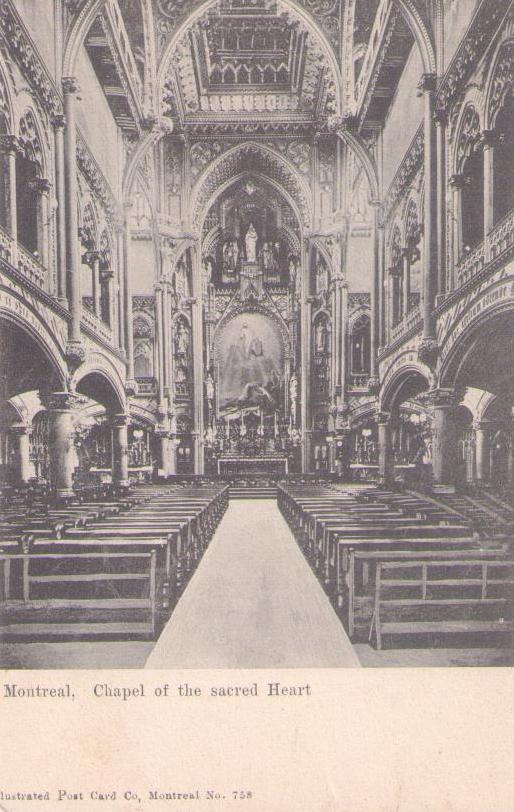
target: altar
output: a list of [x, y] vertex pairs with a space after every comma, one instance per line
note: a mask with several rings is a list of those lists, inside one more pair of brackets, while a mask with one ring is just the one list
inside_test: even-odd
[[222, 456], [217, 459], [218, 475], [264, 474], [289, 474], [288, 458], [285, 456], [269, 456], [253, 457], [231, 456]]

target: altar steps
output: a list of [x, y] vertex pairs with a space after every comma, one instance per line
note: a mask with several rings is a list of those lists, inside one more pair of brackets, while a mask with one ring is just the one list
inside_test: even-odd
[[229, 493], [229, 499], [277, 499], [277, 487], [274, 485], [252, 485], [248, 484], [241, 486], [230, 486]]

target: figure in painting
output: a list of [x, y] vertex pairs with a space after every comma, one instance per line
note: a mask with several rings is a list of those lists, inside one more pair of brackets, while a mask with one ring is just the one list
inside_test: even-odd
[[[275, 410], [280, 398], [281, 383], [280, 370], [280, 351], [273, 334], [266, 321], [252, 315], [247, 319], [240, 318], [229, 332], [222, 358], [220, 372], [220, 405], [230, 410], [251, 406], [261, 406], [268, 414]], [[235, 332], [236, 325], [240, 328]]]

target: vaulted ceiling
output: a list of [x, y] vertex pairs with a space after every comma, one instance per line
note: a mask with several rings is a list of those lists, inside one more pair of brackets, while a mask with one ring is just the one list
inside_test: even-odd
[[337, 77], [320, 37], [289, 7], [276, 0], [222, 0], [198, 18], [184, 31], [170, 57], [166, 72], [164, 100], [178, 111], [183, 121], [213, 118], [217, 120], [235, 113], [246, 118], [258, 117], [281, 118], [285, 115], [292, 120], [305, 121], [320, 120], [337, 112]]

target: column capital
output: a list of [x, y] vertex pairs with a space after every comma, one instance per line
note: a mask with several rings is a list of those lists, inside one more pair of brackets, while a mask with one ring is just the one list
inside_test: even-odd
[[52, 187], [51, 183], [48, 179], [44, 178], [36, 178], [29, 182], [29, 186], [30, 190], [34, 192], [38, 195], [49, 194]]
[[420, 400], [428, 406], [439, 409], [451, 409], [457, 406], [460, 402], [462, 398], [462, 393], [457, 390], [450, 388], [439, 388], [433, 389], [419, 396]]
[[89, 266], [92, 267], [98, 262], [99, 263], [102, 257], [102, 253], [98, 250], [87, 250], [82, 256], [82, 261]]
[[434, 73], [423, 73], [418, 84], [419, 91], [424, 92], [435, 92], [437, 83], [437, 75]]
[[79, 339], [78, 341], [74, 339], [67, 342], [65, 353], [67, 362], [72, 369], [76, 369], [85, 361], [87, 353], [84, 343]]
[[54, 113], [50, 120], [52, 125], [56, 130], [60, 129], [64, 129], [66, 125], [66, 119], [64, 113]]
[[78, 81], [76, 77], [62, 77], [62, 84], [63, 92], [68, 95], [71, 94], [75, 94], [80, 90]]
[[82, 398], [71, 392], [53, 392], [49, 393], [40, 393], [40, 399], [47, 411], [71, 411], [82, 402]]
[[375, 419], [378, 425], [389, 425], [391, 418], [391, 413], [379, 410], [375, 414]]
[[20, 423], [10, 425], [9, 433], [17, 437], [25, 436], [29, 433], [30, 429], [28, 425]]
[[460, 173], [456, 173], [451, 175], [448, 182], [449, 182], [450, 187], [458, 189], [462, 189], [466, 182], [466, 178], [464, 174]]
[[428, 335], [423, 338], [418, 348], [418, 360], [432, 369], [436, 362], [439, 352], [439, 346], [437, 340], [433, 337]]
[[378, 395], [381, 386], [380, 382], [380, 378], [376, 375], [372, 375], [368, 380], [367, 384], [368, 394], [374, 396]]
[[493, 129], [483, 129], [480, 135], [480, 141], [483, 148], [484, 149], [492, 148], [499, 143], [499, 137], [497, 132]]
[[435, 121], [436, 126], [440, 126], [443, 127], [447, 125], [448, 121], [448, 115], [446, 111], [442, 108], [438, 107], [434, 112], [433, 117], [434, 123]]
[[111, 416], [110, 421], [111, 427], [115, 428], [119, 428], [126, 427], [129, 423], [131, 417], [127, 414], [123, 413], [119, 413]]
[[6, 153], [11, 154], [21, 154], [23, 151], [22, 145], [19, 139], [15, 136], [11, 134], [5, 135], [0, 135], [0, 150]]

